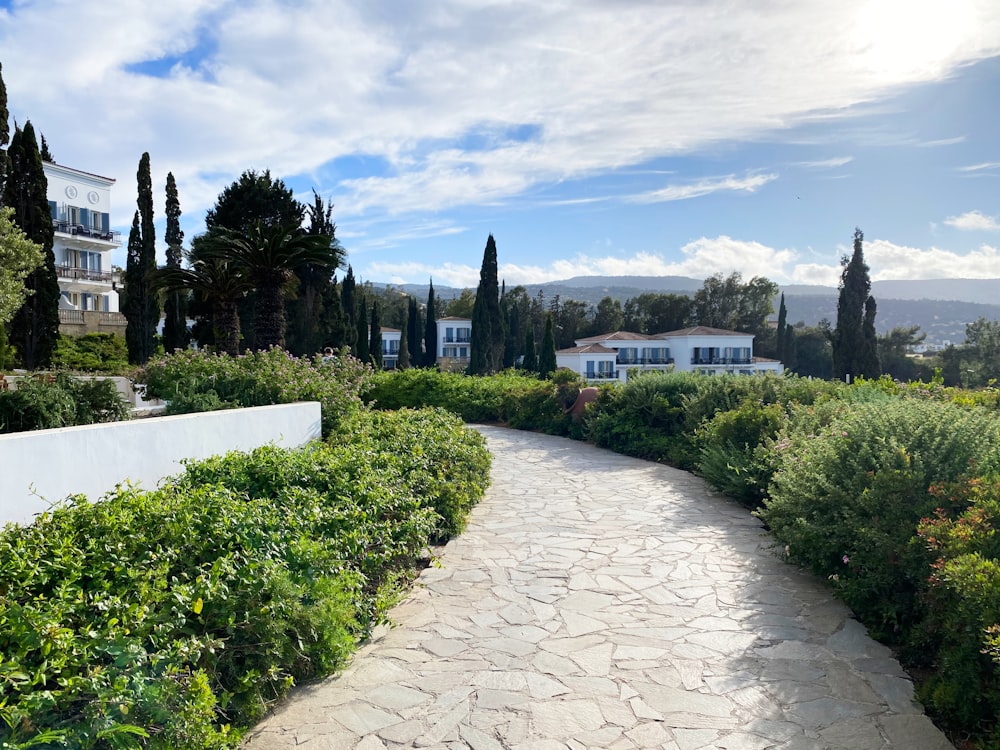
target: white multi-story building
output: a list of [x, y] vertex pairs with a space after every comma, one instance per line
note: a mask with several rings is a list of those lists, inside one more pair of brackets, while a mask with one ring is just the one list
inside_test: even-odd
[[53, 221], [55, 263], [61, 295], [60, 306], [60, 330], [65, 333], [80, 334], [87, 332], [124, 332], [125, 318], [119, 313], [117, 288], [119, 280], [112, 268], [112, 252], [121, 245], [120, 234], [110, 228], [111, 189], [116, 180], [48, 162], [42, 162], [48, 184], [47, 195]]
[[576, 340], [577, 346], [556, 352], [558, 366], [572, 369], [591, 380], [600, 381], [614, 380], [627, 381], [629, 372], [644, 372], [669, 369], [702, 373], [707, 375], [722, 374], [752, 375], [767, 372], [783, 373], [784, 368], [781, 362], [752, 356], [753, 334], [700, 326], [659, 334], [647, 335], [622, 331]]
[[401, 331], [397, 329], [385, 327], [381, 327], [382, 354], [383, 366], [386, 369], [395, 369], [398, 364], [401, 336]]
[[436, 356], [439, 369], [446, 371], [457, 371], [465, 369], [469, 365], [470, 355], [472, 322], [470, 319], [447, 316], [436, 321], [437, 330]]

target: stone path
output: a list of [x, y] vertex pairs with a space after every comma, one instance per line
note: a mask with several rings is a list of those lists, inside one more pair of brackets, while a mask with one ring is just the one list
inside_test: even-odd
[[468, 531], [445, 547], [440, 566], [424, 571], [412, 596], [392, 612], [396, 627], [379, 632], [340, 676], [299, 689], [246, 739], [246, 750], [425, 748], [487, 750], [556, 750], [662, 748], [673, 750], [795, 748], [935, 750], [952, 747], [912, 700], [913, 686], [887, 649], [877, 644], [820, 583], [774, 557], [759, 522], [687, 473], [562, 439], [493, 427], [482, 427], [495, 457], [492, 488], [473, 514]]

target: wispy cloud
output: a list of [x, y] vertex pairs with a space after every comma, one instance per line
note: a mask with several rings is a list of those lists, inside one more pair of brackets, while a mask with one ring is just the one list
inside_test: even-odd
[[854, 156], [845, 156], [841, 157], [836, 157], [824, 160], [816, 161], [809, 161], [799, 162], [795, 165], [803, 167], [819, 169], [828, 168], [834, 168], [846, 165], [854, 160]]
[[986, 171], [996, 169], [1000, 169], [1000, 162], [986, 162], [978, 164], [960, 167], [958, 167], [958, 171], [967, 172], [973, 172]]
[[974, 231], [996, 231], [1000, 230], [1000, 224], [995, 217], [986, 215], [976, 209], [957, 216], [948, 217], [943, 223], [947, 225], [961, 230]]
[[635, 203], [654, 203], [684, 200], [703, 196], [720, 191], [731, 192], [747, 192], [752, 193], [768, 183], [778, 179], [778, 174], [769, 173], [749, 175], [745, 177], [730, 175], [724, 177], [707, 179], [687, 184], [670, 185], [660, 189], [630, 196], [626, 199]]

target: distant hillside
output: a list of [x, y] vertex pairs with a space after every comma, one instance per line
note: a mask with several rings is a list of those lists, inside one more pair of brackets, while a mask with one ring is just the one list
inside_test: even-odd
[[[955, 344], [964, 341], [966, 325], [981, 317], [1000, 321], [1000, 279], [942, 279], [944, 280], [883, 281], [873, 282], [873, 295], [878, 303], [877, 326], [879, 333], [887, 333], [891, 328], [916, 325], [927, 334], [926, 343], [932, 346], [942, 346], [949, 342]], [[677, 276], [582, 276], [556, 282], [524, 285], [529, 295], [534, 297], [541, 289], [548, 301], [558, 294], [561, 299], [572, 299], [596, 305], [605, 295], [623, 301], [647, 292], [670, 293], [690, 295], [702, 286], [702, 280]], [[824, 318], [834, 323], [836, 316], [837, 288], [817, 285], [789, 285], [781, 289], [785, 293], [789, 323], [801, 322], [812, 327]], [[395, 287], [424, 301], [428, 292], [428, 285], [400, 285]], [[459, 296], [462, 289], [435, 286], [438, 300], [446, 301]]]

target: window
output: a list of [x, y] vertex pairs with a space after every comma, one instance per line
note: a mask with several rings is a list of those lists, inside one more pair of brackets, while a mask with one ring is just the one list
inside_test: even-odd
[[614, 363], [609, 360], [602, 360], [597, 363], [599, 376], [603, 378], [610, 378], [613, 376], [614, 368]]
[[596, 378], [595, 362], [589, 359], [586, 363], [586, 378]]

